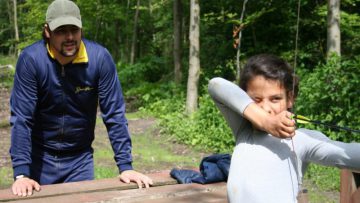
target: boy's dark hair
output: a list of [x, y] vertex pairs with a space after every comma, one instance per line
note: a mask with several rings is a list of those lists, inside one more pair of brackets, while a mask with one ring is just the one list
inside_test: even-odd
[[266, 79], [279, 81], [281, 85], [285, 88], [287, 97], [293, 96], [294, 100], [298, 93], [298, 76], [294, 75], [293, 70], [287, 62], [280, 58], [274, 55], [268, 54], [261, 54], [250, 57], [244, 67], [241, 73], [239, 85], [244, 91], [247, 91], [248, 82], [256, 76], [262, 76]]

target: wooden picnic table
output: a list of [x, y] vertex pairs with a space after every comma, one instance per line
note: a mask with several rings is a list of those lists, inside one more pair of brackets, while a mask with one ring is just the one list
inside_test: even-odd
[[224, 182], [203, 185], [201, 184], [177, 184], [176, 180], [170, 177], [169, 171], [165, 171], [157, 173], [146, 174], [153, 179], [154, 184], [152, 187], [145, 189], [137, 189], [137, 185], [133, 183], [128, 184], [120, 182], [118, 178], [103, 179], [59, 184], [47, 185], [43, 185], [40, 192], [35, 192], [32, 196], [26, 197], [18, 197], [12, 194], [11, 190], [9, 189], [0, 190], [0, 202], [41, 203], [63, 203], [98, 202], [120, 202], [133, 203], [137, 202], [156, 203], [166, 203], [170, 202], [189, 203], [212, 202], [216, 203], [227, 202], [226, 187], [226, 183]]
[[[158, 173], [146, 174], [154, 180], [154, 185], [147, 189], [137, 189], [137, 185], [133, 183], [128, 184], [120, 182], [117, 178], [104, 179], [49, 185], [43, 185], [41, 192], [35, 192], [31, 197], [18, 197], [13, 195], [10, 189], [11, 188], [0, 190], [0, 202], [40, 203], [61, 203], [102, 202], [117, 202], [134, 203], [138, 202], [161, 203], [196, 203], [211, 202], [218, 203], [227, 202], [226, 187], [226, 183], [224, 182], [209, 184], [178, 184], [176, 180], [170, 177], [169, 171], [163, 171]], [[360, 203], [360, 189], [356, 186], [353, 175], [353, 171], [343, 169], [341, 172], [340, 195], [340, 203]]]
[[354, 173], [360, 173], [360, 172], [356, 171], [357, 172], [353, 171], [344, 169], [342, 169], [340, 175], [341, 176], [340, 180], [340, 203], [360, 203], [360, 187], [357, 187], [353, 174]]

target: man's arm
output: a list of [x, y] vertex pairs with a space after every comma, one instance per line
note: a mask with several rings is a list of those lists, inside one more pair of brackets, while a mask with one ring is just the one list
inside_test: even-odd
[[115, 65], [111, 56], [106, 50], [102, 65], [100, 72], [99, 91], [99, 101], [103, 119], [108, 131], [110, 141], [115, 155], [115, 159], [120, 172], [119, 179], [126, 183], [134, 182], [138, 184], [139, 188], [142, 188], [143, 184], [148, 188], [149, 186], [153, 184], [152, 180], [148, 177], [140, 173], [133, 170], [132, 163], [131, 149], [132, 149], [127, 120], [125, 117], [125, 105], [120, 84]]
[[115, 65], [112, 58], [110, 54], [105, 50], [102, 58], [99, 58], [102, 62], [100, 69], [99, 86], [98, 85], [99, 95], [99, 102], [103, 120], [107, 128], [108, 134], [113, 150], [115, 154], [114, 158], [118, 167], [119, 167], [119, 171], [132, 170], [132, 163], [131, 148], [132, 150], [130, 135], [129, 135], [127, 119], [125, 117], [125, 105], [119, 80], [117, 74]]
[[31, 137], [32, 127], [34, 123], [33, 119], [37, 101], [37, 84], [33, 60], [25, 53], [24, 53], [19, 56], [14, 79], [14, 84], [10, 100], [11, 114], [10, 122], [12, 127], [11, 130], [11, 143], [10, 152], [14, 173], [15, 182], [13, 183], [12, 190], [15, 195], [24, 196], [31, 195], [33, 188], [40, 190], [39, 184], [29, 178], [30, 174], [31, 152], [32, 148]]

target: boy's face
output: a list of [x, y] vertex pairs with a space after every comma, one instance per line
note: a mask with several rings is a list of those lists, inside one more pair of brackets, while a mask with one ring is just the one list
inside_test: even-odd
[[283, 111], [284, 111], [292, 107], [293, 103], [293, 99], [287, 97], [285, 88], [281, 85], [279, 81], [273, 80], [268, 80], [261, 76], [257, 76], [248, 82], [247, 87], [247, 92], [250, 97], [254, 100], [256, 104], [267, 112], [272, 115], [276, 115]]

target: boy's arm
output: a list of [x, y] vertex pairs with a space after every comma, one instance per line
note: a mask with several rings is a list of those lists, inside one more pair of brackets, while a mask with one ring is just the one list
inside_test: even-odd
[[295, 134], [295, 124], [294, 120], [291, 119], [292, 115], [293, 114], [287, 111], [284, 111], [279, 114], [275, 115], [270, 114], [265, 111], [255, 103], [250, 103], [246, 108], [243, 113], [244, 117], [248, 120], [258, 129], [266, 132], [276, 137], [283, 138], [289, 138], [294, 136]]
[[239, 132], [244, 132], [245, 128], [251, 128], [250, 124], [243, 116], [243, 112], [247, 105], [253, 102], [251, 98], [247, 97], [246, 93], [242, 91], [239, 91], [240, 88], [231, 82], [226, 80], [222, 78], [217, 77], [209, 80], [208, 90], [209, 94], [218, 108], [221, 112], [228, 124], [232, 131], [234, 135], [238, 135]]
[[360, 170], [360, 143], [346, 143], [338, 141], [334, 141], [330, 139], [320, 132], [315, 130], [303, 129], [304, 128], [297, 130], [305, 135], [304, 137], [300, 134], [294, 138], [297, 142], [300, 147], [305, 147], [304, 161], [310, 163], [310, 162], [319, 164], [327, 166], [332, 166], [340, 168], [344, 168], [354, 170]]
[[[232, 129], [236, 132], [237, 130], [236, 126], [240, 126], [239, 119], [233, 119], [237, 117], [231, 114], [236, 114], [244, 118], [252, 123], [256, 128], [260, 130], [265, 131], [277, 137], [284, 138], [293, 137], [295, 129], [294, 121], [290, 119], [292, 114], [289, 112], [285, 111], [277, 115], [273, 116], [265, 111], [260, 107], [248, 96], [246, 92], [239, 87], [233, 83], [222, 78], [213, 78], [213, 79], [209, 81], [209, 93], [213, 99], [217, 104], [224, 115], [229, 124]], [[230, 110], [225, 111], [223, 107], [223, 110], [220, 105], [224, 106]]]

